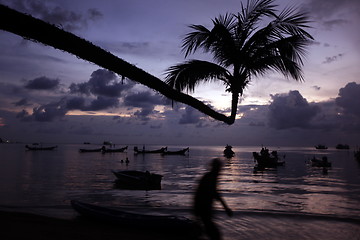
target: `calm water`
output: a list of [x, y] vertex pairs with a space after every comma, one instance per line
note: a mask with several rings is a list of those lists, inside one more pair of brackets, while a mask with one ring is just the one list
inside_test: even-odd
[[[95, 145], [60, 145], [56, 151], [25, 151], [24, 144], [0, 144], [0, 206], [4, 208], [63, 217], [73, 217], [77, 214], [70, 208], [70, 199], [76, 199], [106, 206], [123, 207], [147, 213], [155, 212], [183, 215], [191, 217], [192, 196], [198, 180], [208, 169], [209, 161], [215, 157], [222, 157], [223, 146], [216, 147], [212, 146], [190, 147], [189, 156], [162, 156], [158, 154], [134, 155], [130, 144], [127, 153], [79, 153], [78, 148], [95, 148], [100, 147]], [[217, 210], [216, 221], [221, 227], [225, 239], [360, 239], [360, 165], [353, 157], [353, 151], [330, 149], [321, 151], [311, 148], [268, 148], [278, 151], [280, 155], [285, 155], [286, 165], [274, 169], [261, 172], [254, 172], [254, 163], [251, 152], [260, 150], [259, 147], [234, 147], [235, 157], [229, 160], [224, 159], [225, 165], [221, 175], [219, 187], [228, 204], [234, 211], [234, 218], [228, 218], [223, 212], [220, 205], [216, 205]], [[122, 170], [146, 170], [164, 175], [162, 189], [153, 191], [123, 190], [114, 187], [115, 176], [111, 173], [111, 169]], [[307, 163], [310, 157], [327, 155], [332, 167], [326, 172], [321, 168], [312, 167]], [[168, 150], [177, 150], [184, 146], [168, 146]], [[129, 165], [120, 162], [127, 157], [130, 161]], [[147, 146], [148, 149], [156, 149], [163, 146]]]

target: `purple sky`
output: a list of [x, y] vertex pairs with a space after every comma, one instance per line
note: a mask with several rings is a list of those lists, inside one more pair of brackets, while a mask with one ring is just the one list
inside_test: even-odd
[[[360, 20], [360, 0], [299, 0], [293, 1], [277, 0], [279, 10], [294, 5], [309, 11], [313, 22], [310, 31], [315, 39], [304, 62], [304, 82], [295, 82], [273, 72], [262, 78], [254, 79], [246, 89], [239, 107], [239, 117], [233, 125], [229, 126], [205, 116], [192, 108], [181, 104], [175, 104], [141, 85], [119, 77], [113, 73], [68, 54], [0, 30], [0, 138], [28, 142], [58, 142], [81, 143], [85, 141], [99, 143], [106, 140], [121, 144], [163, 144], [233, 145], [310, 146], [321, 143], [331, 147], [338, 143], [346, 143], [357, 147], [360, 143], [360, 33], [357, 25]], [[211, 27], [211, 19], [227, 12], [234, 13], [240, 10], [240, 0], [217, 1], [213, 0], [180, 1], [174, 0], [108, 0], [104, 1], [86, 0], [51, 0], [47, 1], [29, 0], [0, 0], [0, 3], [60, 26], [96, 44], [129, 62], [162, 79], [167, 68], [185, 60], [180, 48], [182, 37], [189, 31], [188, 24], [200, 24]], [[201, 85], [192, 95], [226, 113], [230, 106], [230, 97], [220, 83]], [[199, 54], [189, 58], [208, 58]]]

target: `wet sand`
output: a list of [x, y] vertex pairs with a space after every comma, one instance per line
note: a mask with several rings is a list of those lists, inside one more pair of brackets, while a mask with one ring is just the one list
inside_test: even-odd
[[173, 239], [177, 240], [184, 239], [189, 239], [189, 236], [184, 235], [154, 232], [143, 231], [134, 229], [122, 229], [115, 226], [79, 218], [71, 219], [67, 220], [38, 215], [29, 213], [0, 211], [0, 220], [1, 224], [0, 239], [8, 240], [21, 239], [48, 240], [50, 239], [55, 240], [111, 240], [120, 239], [125, 240], [129, 239], [134, 240], [152, 240]]

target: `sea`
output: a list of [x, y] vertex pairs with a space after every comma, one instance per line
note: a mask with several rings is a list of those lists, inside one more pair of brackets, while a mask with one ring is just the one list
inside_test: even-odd
[[[340, 150], [330, 147], [325, 150], [318, 150], [313, 147], [292, 147], [266, 146], [271, 151], [275, 149], [286, 164], [272, 169], [256, 170], [252, 152], [259, 152], [262, 146], [232, 146], [236, 156], [228, 159], [223, 156], [224, 146], [167, 146], [170, 151], [190, 147], [189, 153], [185, 156], [153, 154], [134, 154], [134, 146], [142, 149], [143, 145], [128, 145], [127, 151], [120, 153], [79, 153], [80, 148], [98, 148], [103, 145], [91, 144], [57, 144], [57, 149], [50, 151], [27, 151], [24, 144], [0, 144], [0, 210], [27, 212], [67, 219], [75, 218], [78, 214], [71, 208], [70, 201], [74, 199], [89, 203], [147, 214], [178, 215], [193, 218], [191, 211], [194, 193], [199, 180], [210, 168], [210, 161], [215, 158], [221, 158], [224, 164], [219, 180], [218, 188], [221, 194], [234, 213], [233, 217], [228, 217], [219, 203], [215, 203], [215, 220], [225, 240], [236, 239], [312, 239], [320, 240], [345, 239], [360, 239], [360, 164], [354, 157], [354, 149]], [[129, 190], [117, 188], [112, 170], [140, 170], [163, 175], [160, 190]], [[309, 162], [310, 158], [326, 156], [333, 165], [329, 168], [313, 167]], [[145, 145], [146, 150], [154, 150], [167, 145]], [[128, 165], [124, 162], [126, 158], [130, 159]], [[116, 149], [126, 145], [115, 145]]]

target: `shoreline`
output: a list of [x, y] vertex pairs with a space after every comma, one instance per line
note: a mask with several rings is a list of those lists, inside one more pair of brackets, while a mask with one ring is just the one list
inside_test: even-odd
[[153, 240], [172, 239], [176, 240], [185, 239], [189, 239], [189, 236], [184, 235], [164, 233], [149, 231], [139, 231], [139, 229], [126, 229], [117, 227], [113, 225], [92, 221], [78, 217], [71, 219], [63, 219], [23, 212], [15, 212], [0, 210], [0, 220], [2, 223], [2, 231], [0, 231], [0, 239], [12, 240], [19, 239], [35, 239], [40, 240], [44, 239], [61, 240], [111, 240], [126, 239], [137, 240]]

